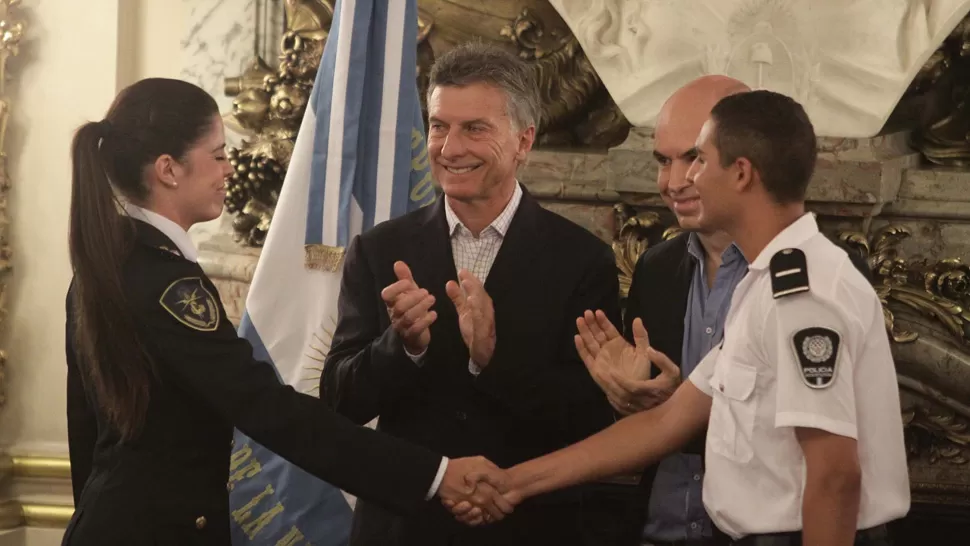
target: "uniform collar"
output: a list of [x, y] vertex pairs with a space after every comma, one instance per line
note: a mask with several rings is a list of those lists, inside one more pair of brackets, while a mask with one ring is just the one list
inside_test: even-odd
[[[518, 181], [516, 182], [513, 195], [504, 209], [488, 227], [492, 227], [500, 236], [504, 237], [509, 227], [522, 198], [523, 192]], [[458, 226], [467, 229], [461, 222], [449, 204], [446, 197], [444, 203], [449, 236], [454, 234]]]
[[193, 262], [198, 262], [198, 253], [188, 233], [176, 223], [169, 219], [152, 211], [140, 207], [129, 202], [124, 202], [124, 209], [130, 217], [143, 221], [151, 225], [160, 231], [176, 245], [184, 258]]
[[774, 237], [751, 264], [749, 269], [756, 270], [762, 270], [768, 267], [772, 258], [778, 251], [788, 248], [797, 248], [819, 232], [814, 213], [806, 212], [803, 216], [788, 226]]

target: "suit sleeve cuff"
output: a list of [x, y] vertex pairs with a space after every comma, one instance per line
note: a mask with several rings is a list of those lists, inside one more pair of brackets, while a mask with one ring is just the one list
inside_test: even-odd
[[449, 459], [446, 457], [442, 457], [437, 474], [424, 500], [429, 500], [436, 495], [447, 469]]
[[427, 351], [427, 349], [422, 350], [419, 354], [415, 355], [409, 352], [405, 346], [404, 350], [405, 354], [419, 367], [423, 366], [424, 362], [424, 358], [423, 358]]

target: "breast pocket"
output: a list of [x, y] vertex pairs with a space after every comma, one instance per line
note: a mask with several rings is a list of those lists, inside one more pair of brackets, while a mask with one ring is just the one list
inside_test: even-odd
[[730, 460], [742, 463], [749, 461], [753, 455], [752, 436], [756, 418], [757, 397], [753, 396], [757, 381], [757, 369], [751, 366], [735, 362], [730, 362], [718, 367], [710, 382], [713, 390], [713, 397], [708, 439], [712, 451]]

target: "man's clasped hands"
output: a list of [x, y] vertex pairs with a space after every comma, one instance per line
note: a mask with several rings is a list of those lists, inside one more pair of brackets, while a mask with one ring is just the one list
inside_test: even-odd
[[[586, 311], [576, 322], [578, 333], [575, 337], [576, 348], [591, 376], [605, 393], [614, 409], [623, 416], [653, 407], [669, 397], [680, 381], [679, 369], [667, 357], [650, 347], [647, 333], [639, 318], [633, 322], [634, 344], [628, 343], [603, 312]], [[514, 507], [525, 499], [529, 478], [516, 471], [518, 467], [502, 470], [482, 456], [451, 459], [437, 491], [440, 501], [460, 521], [469, 525], [497, 522], [513, 511]], [[397, 281], [383, 289], [382, 296], [387, 308], [392, 328], [401, 339], [408, 355], [417, 362], [423, 357], [431, 341], [431, 326], [439, 316], [433, 308], [436, 297], [416, 283], [409, 267], [399, 260], [393, 266]], [[495, 318], [493, 304], [482, 283], [475, 275], [463, 269], [458, 274], [458, 282], [450, 281], [445, 285], [446, 293], [457, 311], [461, 335], [469, 351], [471, 362], [480, 371], [489, 367], [496, 345]], [[651, 363], [662, 371], [658, 377], [649, 379]]]

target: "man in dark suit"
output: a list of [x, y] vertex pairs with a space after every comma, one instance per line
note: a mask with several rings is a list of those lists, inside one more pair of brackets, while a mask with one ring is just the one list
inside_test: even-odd
[[[465, 44], [439, 58], [431, 73], [428, 101], [429, 121], [428, 146], [433, 172], [445, 195], [435, 205], [379, 225], [352, 241], [345, 258], [337, 324], [321, 381], [321, 395], [339, 412], [362, 424], [379, 416], [379, 429], [455, 457], [479, 453], [504, 468], [568, 445], [615, 422], [611, 406], [586, 371], [574, 347], [575, 319], [586, 309], [602, 309], [611, 320], [619, 320], [617, 271], [611, 248], [588, 231], [541, 207], [515, 179], [534, 141], [540, 102], [531, 70], [511, 54], [482, 44]], [[529, 500], [500, 522], [472, 529], [457, 522], [445, 508], [436, 504], [411, 517], [401, 517], [365, 500], [357, 503], [351, 540], [352, 546], [435, 545], [580, 545], [589, 524], [581, 510], [587, 490], [575, 489]]]
[[[698, 195], [686, 175], [693, 160], [695, 139], [714, 105], [724, 96], [749, 90], [742, 82], [723, 76], [705, 76], [691, 82], [677, 91], [666, 101], [658, 115], [654, 136], [655, 144], [654, 155], [659, 165], [657, 180], [661, 196], [685, 232], [654, 247], [639, 259], [628, 296], [624, 324], [625, 336], [634, 343], [634, 320], [640, 319], [654, 348], [670, 357], [680, 368], [681, 376], [687, 376], [707, 352], [719, 343], [723, 335], [723, 325], [734, 289], [748, 268], [745, 258], [725, 233], [698, 230], [696, 223], [700, 210]], [[677, 544], [704, 546], [722, 543], [724, 539], [713, 526], [702, 504], [701, 491], [704, 447], [702, 437], [681, 452], [673, 454], [644, 472], [641, 480], [644, 496], [642, 543], [657, 546]], [[596, 359], [587, 359], [591, 375], [596, 378], [618, 412], [627, 415], [653, 407], [670, 396], [680, 377], [665, 372], [652, 380], [638, 380], [597, 369]], [[593, 320], [590, 324], [599, 333]]]

